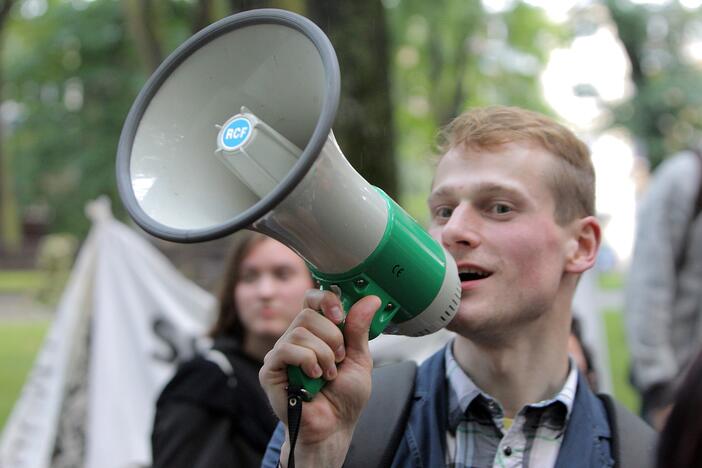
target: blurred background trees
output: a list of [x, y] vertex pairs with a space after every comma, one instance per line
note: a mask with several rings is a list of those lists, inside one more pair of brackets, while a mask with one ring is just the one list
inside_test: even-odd
[[625, 126], [630, 132], [639, 152], [647, 158], [653, 167], [657, 166], [665, 157], [698, 144], [702, 127], [702, 71], [700, 67], [702, 31], [702, 14], [699, 9], [700, 5], [689, 2], [670, 2], [657, 5], [637, 5], [619, 0], [607, 0], [605, 3], [618, 32], [618, 36], [624, 46], [631, 68], [630, 76], [634, 89], [631, 98], [613, 108], [612, 124]]
[[615, 127], [627, 131], [637, 154], [647, 157], [653, 167], [668, 155], [693, 143], [702, 127], [702, 90], [699, 86], [702, 34], [702, 20], [693, 0], [647, 2], [626, 0], [566, 1], [567, 16], [555, 20], [549, 16], [546, 1], [474, 0], [383, 0], [347, 2], [316, 0], [98, 0], [0, 0], [0, 252], [19, 252], [41, 234], [67, 232], [81, 239], [89, 227], [82, 210], [86, 201], [107, 193], [118, 216], [124, 216], [115, 188], [114, 159], [122, 124], [136, 94], [159, 63], [195, 31], [233, 12], [260, 7], [282, 7], [310, 16], [329, 36], [341, 61], [342, 99], [334, 130], [349, 160], [365, 177], [398, 199], [419, 221], [426, 221], [424, 199], [430, 183], [433, 146], [438, 129], [469, 105], [512, 104], [556, 114], [544, 97], [542, 76], [555, 49], [567, 47], [605, 24], [613, 30], [628, 59], [628, 94], [610, 101], [586, 80], [573, 87], [575, 97], [593, 101], [602, 114], [590, 131]]

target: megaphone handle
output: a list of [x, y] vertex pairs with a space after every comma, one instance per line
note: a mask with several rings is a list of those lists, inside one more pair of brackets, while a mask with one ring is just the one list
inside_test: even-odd
[[[311, 378], [305, 374], [301, 367], [293, 366], [288, 366], [288, 382], [291, 387], [295, 387], [299, 389], [301, 398], [305, 401], [310, 401], [322, 388], [327, 381], [321, 377], [317, 378]], [[344, 295], [339, 287], [335, 284], [331, 285], [321, 282], [320, 289], [326, 289], [335, 293], [341, 300], [343, 310], [346, 315], [350, 306], [347, 296]], [[343, 330], [343, 321], [339, 326]]]
[[[321, 289], [329, 290], [339, 295], [345, 315], [352, 305], [364, 296], [375, 295], [381, 299], [382, 304], [380, 308], [375, 314], [369, 330], [369, 340], [379, 336], [399, 309], [396, 302], [371, 279], [366, 277], [360, 278], [358, 274], [351, 278], [347, 278], [341, 281], [337, 278], [331, 281], [313, 270], [313, 275], [320, 284]], [[300, 367], [288, 366], [288, 385], [301, 389], [301, 396], [304, 401], [310, 401], [322, 388], [327, 381], [322, 378], [312, 378], [306, 375]], [[338, 326], [343, 329], [343, 322]]]
[[322, 388], [326, 384], [326, 380], [320, 377], [318, 378], [313, 378], [309, 377], [302, 371], [301, 367], [295, 366], [288, 366], [288, 378], [289, 386], [298, 388], [304, 401], [310, 401]]

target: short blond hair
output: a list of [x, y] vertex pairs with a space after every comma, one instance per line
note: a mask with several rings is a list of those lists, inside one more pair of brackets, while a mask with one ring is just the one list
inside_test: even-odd
[[443, 155], [452, 148], [462, 146], [469, 148], [491, 149], [512, 142], [531, 142], [539, 145], [556, 157], [558, 163], [550, 176], [549, 186], [553, 194], [556, 205], [554, 216], [558, 223], [564, 224], [580, 217], [595, 215], [595, 175], [588, 147], [566, 127], [539, 113], [515, 107], [498, 106], [471, 109], [458, 116], [441, 131], [440, 138], [440, 150]]

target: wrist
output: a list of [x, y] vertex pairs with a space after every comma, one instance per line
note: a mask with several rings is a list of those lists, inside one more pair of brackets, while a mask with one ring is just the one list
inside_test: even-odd
[[[298, 438], [294, 451], [295, 466], [316, 466], [334, 468], [336, 467], [341, 468], [344, 462], [351, 443], [352, 431], [351, 433], [339, 432], [321, 441], [312, 443], [304, 443]], [[279, 467], [286, 468], [290, 451], [289, 437], [286, 430], [286, 439], [281, 448], [280, 454]]]

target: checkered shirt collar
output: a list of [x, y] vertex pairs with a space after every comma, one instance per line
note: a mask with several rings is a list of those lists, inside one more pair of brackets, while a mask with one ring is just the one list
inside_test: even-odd
[[[454, 432], [472, 402], [477, 399], [490, 408], [494, 408], [503, 415], [502, 407], [495, 399], [478, 388], [472, 380], [459, 366], [455, 359], [452, 351], [453, 340], [445, 347], [445, 359], [446, 377], [448, 381], [449, 401], [449, 412], [448, 423], [450, 432]], [[562, 404], [566, 410], [564, 424], [571, 414], [577, 386], [578, 372], [573, 358], [569, 356], [569, 373], [564, 385], [560, 391], [554, 398], [527, 405], [526, 408], [533, 408], [542, 409], [555, 404]]]

